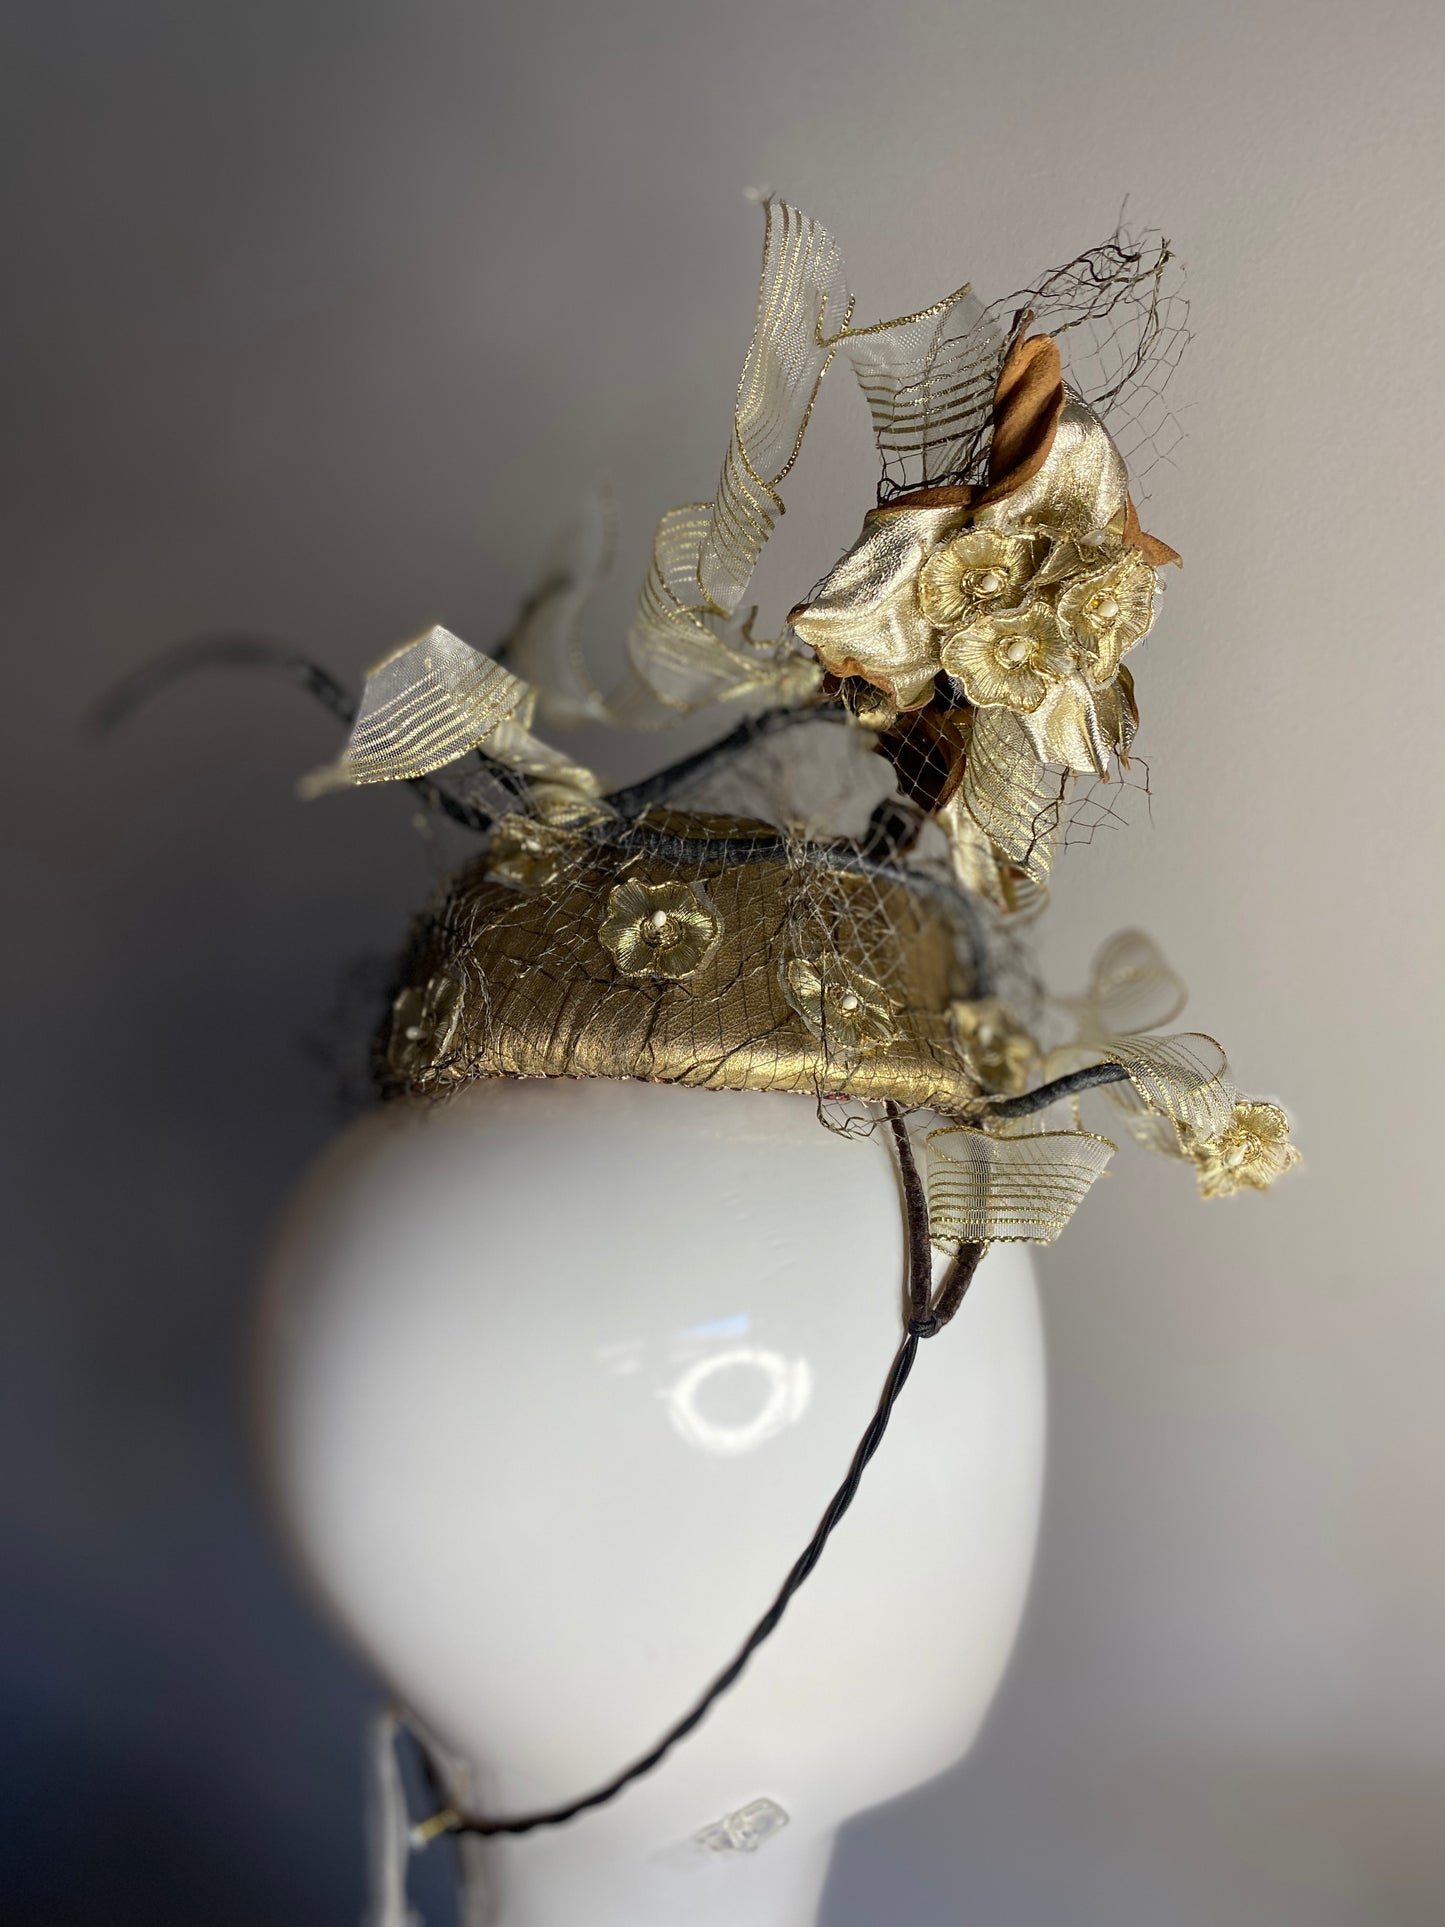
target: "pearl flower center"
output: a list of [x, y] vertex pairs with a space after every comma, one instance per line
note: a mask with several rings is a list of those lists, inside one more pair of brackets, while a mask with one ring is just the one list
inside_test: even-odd
[[998, 572], [992, 569], [986, 569], [977, 576], [975, 584], [976, 593], [981, 597], [992, 597], [997, 595], [1004, 586], [1003, 579]]
[[1017, 637], [1006, 643], [1000, 651], [1002, 660], [1011, 666], [1022, 666], [1030, 660], [1033, 645], [1027, 638]]

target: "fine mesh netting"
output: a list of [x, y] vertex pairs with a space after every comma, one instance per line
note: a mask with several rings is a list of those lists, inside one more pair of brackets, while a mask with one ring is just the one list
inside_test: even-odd
[[1139, 490], [1152, 469], [1171, 454], [1181, 434], [1167, 398], [1168, 385], [1189, 338], [1182, 276], [1166, 239], [1154, 234], [1133, 235], [1121, 226], [1111, 238], [1024, 288], [984, 306], [966, 289], [935, 308], [851, 339], [847, 348], [871, 411], [884, 474], [878, 495], [884, 502], [918, 487], [981, 483], [986, 473], [995, 383], [1007, 347], [1026, 315], [1031, 329], [1052, 336], [1061, 349], [1068, 387], [1092, 406], [1106, 424]]

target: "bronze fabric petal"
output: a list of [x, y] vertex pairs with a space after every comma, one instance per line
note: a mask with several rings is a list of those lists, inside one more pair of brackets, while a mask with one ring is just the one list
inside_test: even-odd
[[1133, 498], [1128, 498], [1126, 504], [1126, 520], [1122, 538], [1125, 545], [1138, 549], [1153, 566], [1157, 568], [1170, 564], [1182, 566], [1182, 556], [1163, 540], [1142, 530]]
[[1037, 473], [1051, 451], [1065, 401], [1059, 349], [1049, 335], [1019, 336], [1008, 351], [995, 388], [994, 423], [988, 463], [988, 485], [979, 499], [980, 503], [1001, 499]]

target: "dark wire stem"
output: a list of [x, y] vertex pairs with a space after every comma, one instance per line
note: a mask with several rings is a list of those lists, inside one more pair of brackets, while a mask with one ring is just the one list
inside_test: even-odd
[[[162, 691], [199, 670], [215, 667], [250, 667], [273, 670], [306, 691], [346, 726], [355, 721], [357, 701], [335, 677], [291, 646], [265, 638], [220, 636], [195, 638], [170, 649], [114, 686], [91, 710], [91, 721], [102, 733], [109, 733]], [[468, 829], [483, 833], [491, 828], [494, 819], [457, 799], [425, 775], [407, 782], [423, 803]], [[512, 771], [485, 758], [494, 776], [524, 804], [525, 792]]]
[[954, 1317], [960, 1307], [987, 1248], [986, 1244], [980, 1242], [963, 1244], [934, 1301], [933, 1312], [940, 1329]]
[[752, 748], [757, 743], [799, 725], [820, 721], [846, 722], [849, 718], [841, 703], [833, 702], [792, 709], [775, 709], [743, 720], [726, 735], [628, 787], [612, 792], [604, 800], [619, 816], [630, 819]]
[[1017, 1118], [1033, 1114], [1064, 1098], [1097, 1087], [1128, 1079], [1128, 1070], [1116, 1063], [1109, 1062], [1086, 1067], [1058, 1078], [1016, 1097], [992, 1100], [987, 1107], [987, 1115], [997, 1118]]
[[932, 1289], [932, 1246], [925, 1188], [919, 1176], [911, 1140], [901, 1106], [890, 1099], [885, 1108], [896, 1147], [903, 1190], [908, 1254], [909, 1332], [920, 1338], [935, 1336], [957, 1313], [987, 1246], [983, 1243], [964, 1243], [935, 1295]]
[[263, 638], [240, 636], [199, 637], [172, 647], [119, 682], [91, 710], [94, 726], [107, 733], [166, 688], [203, 668], [231, 666], [268, 668], [282, 675], [312, 695], [337, 718], [348, 726], [354, 721], [357, 705], [349, 691], [329, 672], [286, 644]]
[[932, 1336], [938, 1327], [932, 1309], [932, 1252], [926, 1196], [918, 1171], [907, 1126], [901, 1106], [896, 1101], [888, 1100], [885, 1109], [896, 1150], [904, 1199], [909, 1318], [907, 1330], [917, 1338]]
[[[589, 841], [670, 861], [732, 867], [758, 862], [788, 860], [799, 846], [785, 837], [735, 838], [683, 837], [635, 823], [631, 817], [771, 735], [811, 721], [847, 721], [842, 705], [830, 704], [767, 712], [745, 720], [725, 737], [634, 784], [600, 800], [615, 816], [588, 828]], [[169, 650], [119, 683], [92, 710], [93, 721], [104, 732], [114, 728], [161, 691], [198, 670], [219, 665], [272, 669], [308, 692], [345, 725], [355, 721], [357, 701], [330, 673], [289, 645], [261, 637], [200, 637]], [[834, 872], [885, 879], [946, 904], [964, 924], [972, 957], [975, 996], [991, 995], [992, 975], [979, 910], [969, 894], [947, 880], [862, 855], [855, 844], [808, 843], [808, 860]], [[408, 780], [421, 800], [467, 830], [486, 835], [495, 824], [493, 816], [459, 800], [428, 776]], [[508, 767], [477, 751], [479, 762], [526, 808], [526, 787]]]
[[[357, 714], [357, 701], [335, 677], [292, 646], [266, 638], [243, 636], [202, 636], [176, 645], [122, 680], [102, 697], [90, 713], [95, 726], [108, 733], [170, 686], [203, 669], [215, 667], [249, 667], [273, 670], [307, 691], [348, 727]], [[736, 758], [758, 741], [808, 721], [847, 721], [842, 704], [824, 703], [802, 708], [770, 711], [743, 720], [727, 736], [600, 800], [619, 816], [627, 820], [708, 772]], [[411, 787], [459, 824], [484, 834], [494, 826], [494, 817], [453, 797], [441, 786], [424, 777], [411, 780]], [[509, 788], [518, 789], [514, 773], [479, 750], [478, 759]], [[546, 584], [522, 615], [559, 586]]]
[[[165, 689], [202, 669], [214, 667], [253, 667], [273, 670], [304, 689], [348, 727], [357, 713], [357, 701], [335, 677], [292, 646], [266, 638], [243, 636], [203, 636], [176, 645], [122, 680], [93, 707], [92, 720], [104, 733], [114, 729]], [[618, 815], [628, 819], [746, 751], [756, 743], [797, 725], [817, 720], [846, 722], [846, 712], [838, 702], [767, 712], [743, 720], [725, 736], [601, 800]], [[444, 808], [451, 801], [453, 818], [483, 832], [493, 827], [491, 816], [447, 797], [446, 791], [422, 778], [415, 782]], [[559, 585], [548, 583], [532, 602], [540, 602]], [[479, 752], [490, 768], [499, 774], [511, 773]]]

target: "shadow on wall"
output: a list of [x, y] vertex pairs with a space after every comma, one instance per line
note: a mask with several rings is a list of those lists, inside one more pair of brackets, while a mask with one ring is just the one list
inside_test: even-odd
[[[896, 1921], [915, 1927], [1144, 1927], [1436, 1927], [1445, 1917], [1445, 1874], [1440, 1870], [1439, 1837], [1445, 1806], [1445, 1768], [1330, 1771], [1293, 1756], [1275, 1761], [1152, 1752], [1124, 1762], [1081, 1761], [1049, 1774], [1003, 1755], [998, 1719], [971, 1760], [921, 1794], [848, 1828], [830, 1874], [820, 1927], [876, 1927]], [[945, 1835], [951, 1844], [945, 1857], [936, 1848]]]

